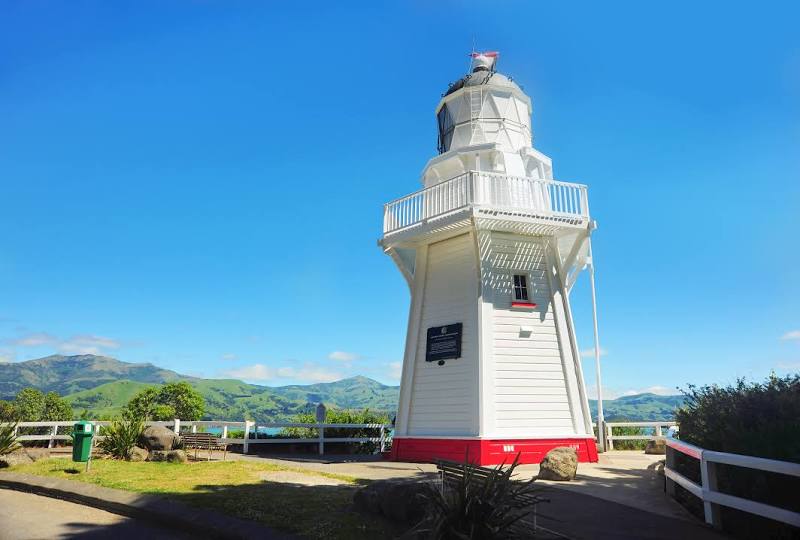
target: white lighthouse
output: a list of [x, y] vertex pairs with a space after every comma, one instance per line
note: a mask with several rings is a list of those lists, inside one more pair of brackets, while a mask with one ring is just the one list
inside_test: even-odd
[[421, 190], [384, 205], [384, 233], [380, 243], [407, 280], [412, 294], [392, 455], [401, 461], [428, 461], [439, 458], [472, 461], [484, 465], [511, 461], [519, 454], [523, 463], [538, 463], [550, 448], [573, 445], [582, 461], [598, 460], [568, 292], [587, 260], [588, 240], [592, 228], [585, 185], [553, 181], [552, 160], [532, 147], [531, 99], [509, 78], [495, 71], [497, 53], [474, 53], [471, 72], [450, 86], [436, 108], [439, 153], [423, 168]]

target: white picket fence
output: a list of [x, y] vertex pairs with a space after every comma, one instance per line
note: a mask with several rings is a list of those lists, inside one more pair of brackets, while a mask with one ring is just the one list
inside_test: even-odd
[[[316, 444], [320, 455], [324, 454], [325, 443], [363, 443], [372, 442], [377, 443], [380, 452], [384, 451], [391, 440], [392, 426], [384, 424], [299, 423], [283, 422], [257, 424], [251, 421], [242, 422], [221, 420], [207, 421], [191, 421], [176, 419], [172, 421], [156, 421], [146, 422], [147, 426], [158, 425], [170, 428], [177, 434], [188, 431], [195, 433], [200, 429], [220, 429], [220, 441], [229, 444], [242, 444], [244, 453], [248, 453], [250, 445], [308, 443]], [[18, 422], [15, 433], [18, 441], [48, 441], [48, 447], [53, 448], [55, 441], [71, 439], [67, 433], [76, 421], [44, 421], [42, 422]], [[258, 438], [258, 431], [270, 428], [308, 428], [317, 430], [318, 435], [314, 438]], [[376, 437], [325, 437], [325, 429], [375, 429]], [[21, 428], [49, 428], [48, 433], [35, 435], [19, 433]], [[102, 427], [109, 425], [110, 421], [93, 421], [92, 423], [99, 426], [98, 438], [102, 437]], [[245, 435], [240, 438], [229, 437], [229, 431], [242, 430]], [[63, 428], [60, 435], [59, 428]]]
[[[667, 492], [670, 496], [675, 497], [675, 484], [679, 485], [703, 501], [705, 521], [709, 524], [719, 528], [721, 524], [719, 507], [724, 506], [764, 517], [800, 528], [800, 513], [724, 493], [718, 491], [716, 464], [724, 464], [792, 476], [800, 478], [800, 464], [729, 453], [710, 451], [670, 437], [666, 438], [667, 450], [665, 471]], [[700, 461], [701, 485], [679, 473], [675, 468], [675, 452], [682, 453]]]
[[[607, 450], [614, 450], [614, 441], [637, 440], [652, 440], [664, 438], [671, 428], [677, 428], [677, 423], [673, 421], [648, 421], [644, 422], [605, 422], [606, 430]], [[624, 428], [622, 427], [640, 428], [653, 431], [649, 433], [635, 435], [613, 435], [613, 428]]]

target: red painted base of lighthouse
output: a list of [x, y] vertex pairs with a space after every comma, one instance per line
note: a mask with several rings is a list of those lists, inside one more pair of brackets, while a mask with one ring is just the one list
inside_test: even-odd
[[495, 465], [503, 463], [510, 464], [519, 453], [520, 464], [539, 464], [548, 452], [554, 448], [562, 446], [570, 446], [575, 448], [580, 462], [598, 462], [598, 456], [595, 439], [585, 438], [531, 439], [445, 439], [402, 437], [393, 439], [391, 453], [392, 461], [417, 462], [432, 462], [441, 459], [463, 462], [465, 458], [477, 465]]

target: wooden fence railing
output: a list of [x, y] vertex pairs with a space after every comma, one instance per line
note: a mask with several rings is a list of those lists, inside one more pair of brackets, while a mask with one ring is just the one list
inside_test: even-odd
[[[676, 427], [677, 423], [673, 421], [666, 421], [662, 422], [656, 421], [648, 422], [606, 422], [606, 437], [608, 450], [614, 450], [614, 441], [639, 440], [653, 440], [665, 437], [670, 428]], [[649, 431], [645, 433], [630, 435], [614, 434], [614, 428], [639, 428], [644, 431]]]
[[[666, 438], [667, 451], [665, 471], [667, 492], [670, 496], [675, 497], [675, 486], [678, 485], [703, 501], [705, 522], [720, 529], [721, 523], [719, 508], [725, 506], [788, 524], [800, 528], [800, 513], [718, 491], [716, 464], [724, 464], [791, 476], [800, 477], [800, 464], [729, 453], [707, 450], [673, 438]], [[700, 461], [701, 484], [699, 484], [676, 471], [676, 453], [680, 453]]]
[[[377, 443], [378, 451], [383, 452], [391, 441], [392, 426], [385, 424], [298, 423], [285, 422], [257, 423], [250, 421], [241, 422], [220, 420], [206, 421], [190, 421], [175, 419], [171, 421], [148, 421], [146, 425], [159, 425], [170, 428], [178, 434], [188, 431], [196, 433], [198, 428], [215, 430], [222, 442], [242, 445], [244, 453], [248, 453], [250, 445], [271, 444], [309, 443], [317, 444], [320, 456], [324, 454], [325, 443]], [[18, 441], [48, 441], [48, 447], [52, 449], [55, 441], [70, 439], [71, 428], [76, 421], [44, 421], [42, 422], [18, 422], [15, 433]], [[258, 438], [258, 431], [271, 428], [306, 428], [318, 431], [315, 438], [284, 438], [278, 437]], [[375, 437], [325, 437], [325, 429], [375, 430]], [[99, 425], [98, 438], [102, 437], [102, 427], [109, 425], [110, 421], [93, 421], [94, 425]], [[24, 434], [33, 428], [48, 428], [45, 434]], [[243, 431], [243, 437], [229, 437], [229, 433], [234, 429]]]

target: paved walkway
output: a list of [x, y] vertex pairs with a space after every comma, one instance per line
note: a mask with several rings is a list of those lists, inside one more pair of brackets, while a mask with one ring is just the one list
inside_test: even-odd
[[[656, 466], [663, 456], [647, 455], [639, 451], [612, 451], [601, 455], [598, 463], [579, 463], [577, 479], [572, 482], [537, 481], [544, 485], [597, 497], [668, 517], [687, 520], [695, 519], [678, 504], [664, 494], [662, 477], [656, 472]], [[235, 459], [265, 461], [287, 466], [296, 467], [372, 480], [434, 476], [437, 468], [432, 464], [395, 462], [377, 459], [373, 456], [323, 456], [319, 458], [308, 456], [259, 456], [235, 454]], [[521, 465], [517, 470], [521, 479], [529, 478], [538, 474], [539, 465]]]
[[[151, 538], [149, 534], [124, 536], [129, 531], [148, 530], [143, 524], [141, 530], [134, 525], [146, 523], [154, 531], [166, 531], [161, 537], [155, 534], [152, 538], [186, 538], [203, 538], [226, 539], [257, 538], [267, 540], [293, 540], [295, 536], [272, 530], [256, 522], [237, 519], [206, 508], [192, 507], [167, 497], [125, 491], [72, 480], [3, 471], [0, 475], [0, 493], [12, 501], [33, 501], [35, 505], [30, 515], [10, 509], [12, 520], [8, 520], [2, 512], [3, 500], [0, 500], [0, 540], [5, 540], [4, 534], [17, 534], [17, 530], [9, 532], [19, 514], [23, 524], [34, 519], [40, 509], [47, 515], [49, 507], [55, 508], [50, 516], [44, 515], [42, 527], [52, 526], [53, 531], [62, 530], [63, 535], [47, 534], [39, 535], [34, 525], [31, 535], [23, 531], [19, 535], [7, 538], [73, 538], [85, 536], [89, 538], [134, 538], [138, 540]], [[68, 510], [62, 513], [59, 507], [61, 503], [69, 505], [68, 509], [76, 508], [102, 512], [101, 523], [105, 526], [96, 529], [82, 528], [87, 522], [81, 518], [74, 522]], [[120, 514], [115, 522], [113, 517], [105, 516], [109, 513]], [[76, 529], [67, 535], [70, 527]]]
[[166, 530], [106, 511], [65, 501], [22, 492], [0, 489], [0, 540], [64, 539], [69, 538], [113, 538], [117, 540], [149, 540], [188, 539], [193, 536], [181, 534], [174, 530]]
[[[657, 471], [658, 462], [664, 458], [633, 451], [613, 451], [601, 455], [599, 463], [579, 463], [577, 479], [572, 482], [536, 481], [551, 503], [541, 505], [539, 524], [576, 539], [608, 540], [615, 539], [717, 539], [725, 537], [705, 526], [664, 493], [663, 478]], [[324, 456], [320, 458], [305, 456], [245, 456], [236, 454], [234, 459], [260, 461], [371, 480], [398, 478], [436, 478], [435, 465], [384, 461], [371, 456]], [[538, 475], [539, 465], [523, 465], [518, 468], [520, 479]]]

